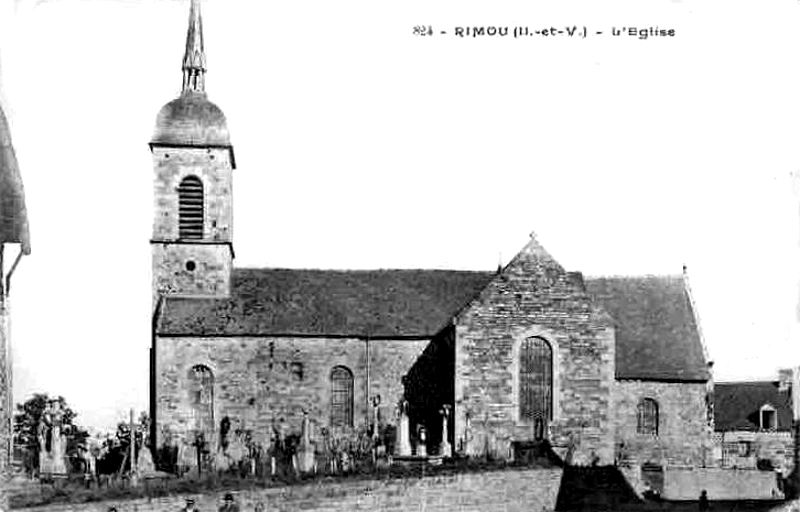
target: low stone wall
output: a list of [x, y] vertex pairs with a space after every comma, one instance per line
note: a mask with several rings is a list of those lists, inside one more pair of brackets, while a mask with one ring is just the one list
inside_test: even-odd
[[641, 468], [637, 465], [630, 466], [621, 466], [618, 468], [636, 494], [641, 497], [646, 489], [645, 483], [642, 477]]
[[[498, 511], [554, 511], [562, 474], [562, 469], [528, 469], [524, 470], [503, 470], [417, 478], [329, 482], [274, 488], [239, 491], [234, 493], [242, 512], [253, 511], [257, 503], [263, 502], [268, 512], [302, 510], [308, 512], [350, 511], [359, 510], [399, 512], [406, 511], [449, 511], [456, 510], [488, 512]], [[180, 510], [187, 495], [150, 499], [142, 499], [66, 505], [54, 505], [24, 509], [31, 512], [106, 512], [111, 505], [121, 512], [155, 512]], [[213, 511], [219, 508], [224, 491], [203, 495], [193, 495], [200, 511]]]
[[697, 500], [702, 490], [706, 490], [710, 500], [768, 500], [784, 498], [782, 494], [777, 487], [777, 478], [774, 472], [749, 469], [707, 468], [668, 468], [664, 472], [664, 487], [662, 495], [665, 499], [674, 500]]

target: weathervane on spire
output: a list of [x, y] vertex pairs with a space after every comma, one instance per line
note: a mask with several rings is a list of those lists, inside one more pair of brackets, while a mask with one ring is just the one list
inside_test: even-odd
[[183, 80], [182, 93], [204, 93], [205, 89], [206, 55], [205, 56], [202, 23], [202, 18], [200, 6], [200, 0], [191, 0], [191, 5], [190, 10], [185, 52], [182, 65], [183, 75]]

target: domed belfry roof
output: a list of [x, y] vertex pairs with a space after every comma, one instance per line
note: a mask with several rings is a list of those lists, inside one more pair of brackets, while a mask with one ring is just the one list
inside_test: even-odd
[[191, 4], [185, 51], [182, 65], [183, 75], [182, 93], [178, 98], [167, 103], [159, 112], [151, 144], [156, 145], [212, 147], [231, 147], [230, 140], [225, 116], [221, 109], [207, 98], [205, 87], [206, 58], [204, 48], [202, 22], [199, 0], [192, 0]]
[[13, 147], [8, 124], [1, 106], [0, 109], [0, 243], [19, 243], [23, 254], [30, 254], [30, 243], [28, 221], [23, 187], [17, 161]]
[[221, 109], [206, 98], [205, 93], [183, 93], [180, 97], [167, 103], [160, 111], [157, 117], [155, 131], [151, 142], [158, 145], [195, 146], [205, 147], [210, 146], [231, 146], [230, 142], [226, 119]]

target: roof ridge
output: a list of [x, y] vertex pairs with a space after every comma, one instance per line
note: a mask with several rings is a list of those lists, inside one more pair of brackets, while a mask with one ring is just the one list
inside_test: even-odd
[[467, 270], [457, 269], [435, 268], [361, 268], [355, 269], [349, 268], [321, 268], [299, 267], [234, 267], [234, 271], [292, 271], [325, 272], [357, 273], [372, 272], [449, 272], [462, 273], [485, 274], [493, 274], [497, 272], [493, 270]]
[[677, 273], [675, 274], [597, 274], [599, 275], [584, 274], [584, 279], [631, 279], [654, 278], [660, 278], [681, 279], [683, 278], [682, 274]]
[[728, 381], [726, 380], [714, 381], [714, 385], [722, 384], [720, 385], [731, 384], [776, 384], [780, 382], [776, 379], [771, 380], [738, 380]]

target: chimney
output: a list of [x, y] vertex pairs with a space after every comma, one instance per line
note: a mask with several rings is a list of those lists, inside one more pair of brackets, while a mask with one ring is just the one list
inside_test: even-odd
[[793, 368], [779, 369], [778, 374], [778, 387], [780, 392], [786, 392], [793, 388], [792, 387], [795, 372]]
[[793, 369], [792, 396], [792, 402], [793, 418], [795, 422], [800, 423], [800, 366]]

